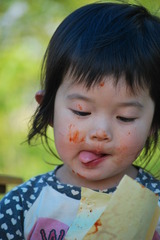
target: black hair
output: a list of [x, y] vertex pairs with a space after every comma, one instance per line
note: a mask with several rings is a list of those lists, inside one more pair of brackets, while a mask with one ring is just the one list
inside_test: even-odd
[[[117, 83], [122, 75], [125, 77], [126, 83], [133, 91], [139, 88], [147, 87], [150, 91], [150, 95], [155, 104], [155, 111], [152, 124], [153, 134], [152, 140], [156, 147], [158, 139], [158, 131], [160, 127], [160, 36], [160, 19], [154, 15], [150, 14], [148, 10], [141, 6], [122, 3], [107, 3], [102, 2], [87, 5], [80, 8], [69, 15], [59, 26], [53, 35], [50, 41], [43, 60], [42, 69], [42, 77], [41, 82], [44, 93], [44, 97], [42, 102], [34, 114], [31, 128], [28, 135], [28, 143], [30, 144], [32, 139], [36, 136], [41, 136], [42, 142], [46, 141], [48, 148], [47, 128], [53, 117], [55, 97], [58, 89], [69, 70], [73, 74], [75, 81], [84, 83], [88, 88], [100, 82], [103, 77], [112, 75]], [[150, 137], [146, 142], [146, 153], [151, 145]]]

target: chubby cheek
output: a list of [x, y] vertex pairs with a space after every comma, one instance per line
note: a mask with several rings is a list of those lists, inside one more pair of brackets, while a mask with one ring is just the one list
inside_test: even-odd
[[55, 128], [54, 134], [56, 147], [59, 154], [63, 161], [63, 158], [71, 157], [72, 153], [73, 155], [78, 146], [84, 143], [85, 141], [85, 133], [76, 127], [74, 123], [68, 123], [64, 128], [64, 126], [61, 128], [57, 126], [57, 128]]
[[123, 137], [123, 140], [118, 143], [115, 149], [118, 157], [116, 161], [116, 164], [122, 164], [122, 162], [126, 163], [132, 163], [138, 156], [142, 150], [145, 144], [146, 138], [145, 140], [144, 136], [139, 136], [134, 132], [128, 131], [125, 137]]

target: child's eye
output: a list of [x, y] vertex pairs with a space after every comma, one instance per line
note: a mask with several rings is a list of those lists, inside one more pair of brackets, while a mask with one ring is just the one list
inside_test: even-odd
[[73, 113], [79, 116], [86, 116], [92, 114], [89, 112], [85, 112], [74, 110], [72, 110]]
[[132, 122], [137, 118], [130, 118], [118, 116], [117, 119], [123, 122]]

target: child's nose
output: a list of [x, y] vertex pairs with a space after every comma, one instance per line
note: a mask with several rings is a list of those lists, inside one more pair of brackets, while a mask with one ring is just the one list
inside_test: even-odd
[[111, 134], [110, 132], [99, 128], [100, 129], [96, 129], [90, 132], [90, 139], [96, 141], [107, 141], [105, 142], [111, 141]]

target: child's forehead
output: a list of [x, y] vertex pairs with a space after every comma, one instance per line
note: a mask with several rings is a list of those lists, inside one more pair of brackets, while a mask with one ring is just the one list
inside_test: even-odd
[[149, 88], [145, 86], [136, 85], [130, 86], [123, 75], [118, 78], [118, 79], [112, 75], [107, 75], [97, 79], [93, 79], [92, 82], [85, 77], [84, 78], [82, 77], [78, 78], [74, 75], [70, 73], [67, 73], [63, 80], [62, 84], [66, 89], [66, 91], [69, 91], [75, 88], [80, 88], [85, 90], [86, 91], [87, 91], [99, 88], [99, 89], [104, 87], [104, 85], [106, 86], [113, 85], [117, 92], [117, 94], [120, 89], [125, 89], [128, 94], [131, 95], [138, 95], [142, 93], [142, 92], [146, 92], [149, 93]]

